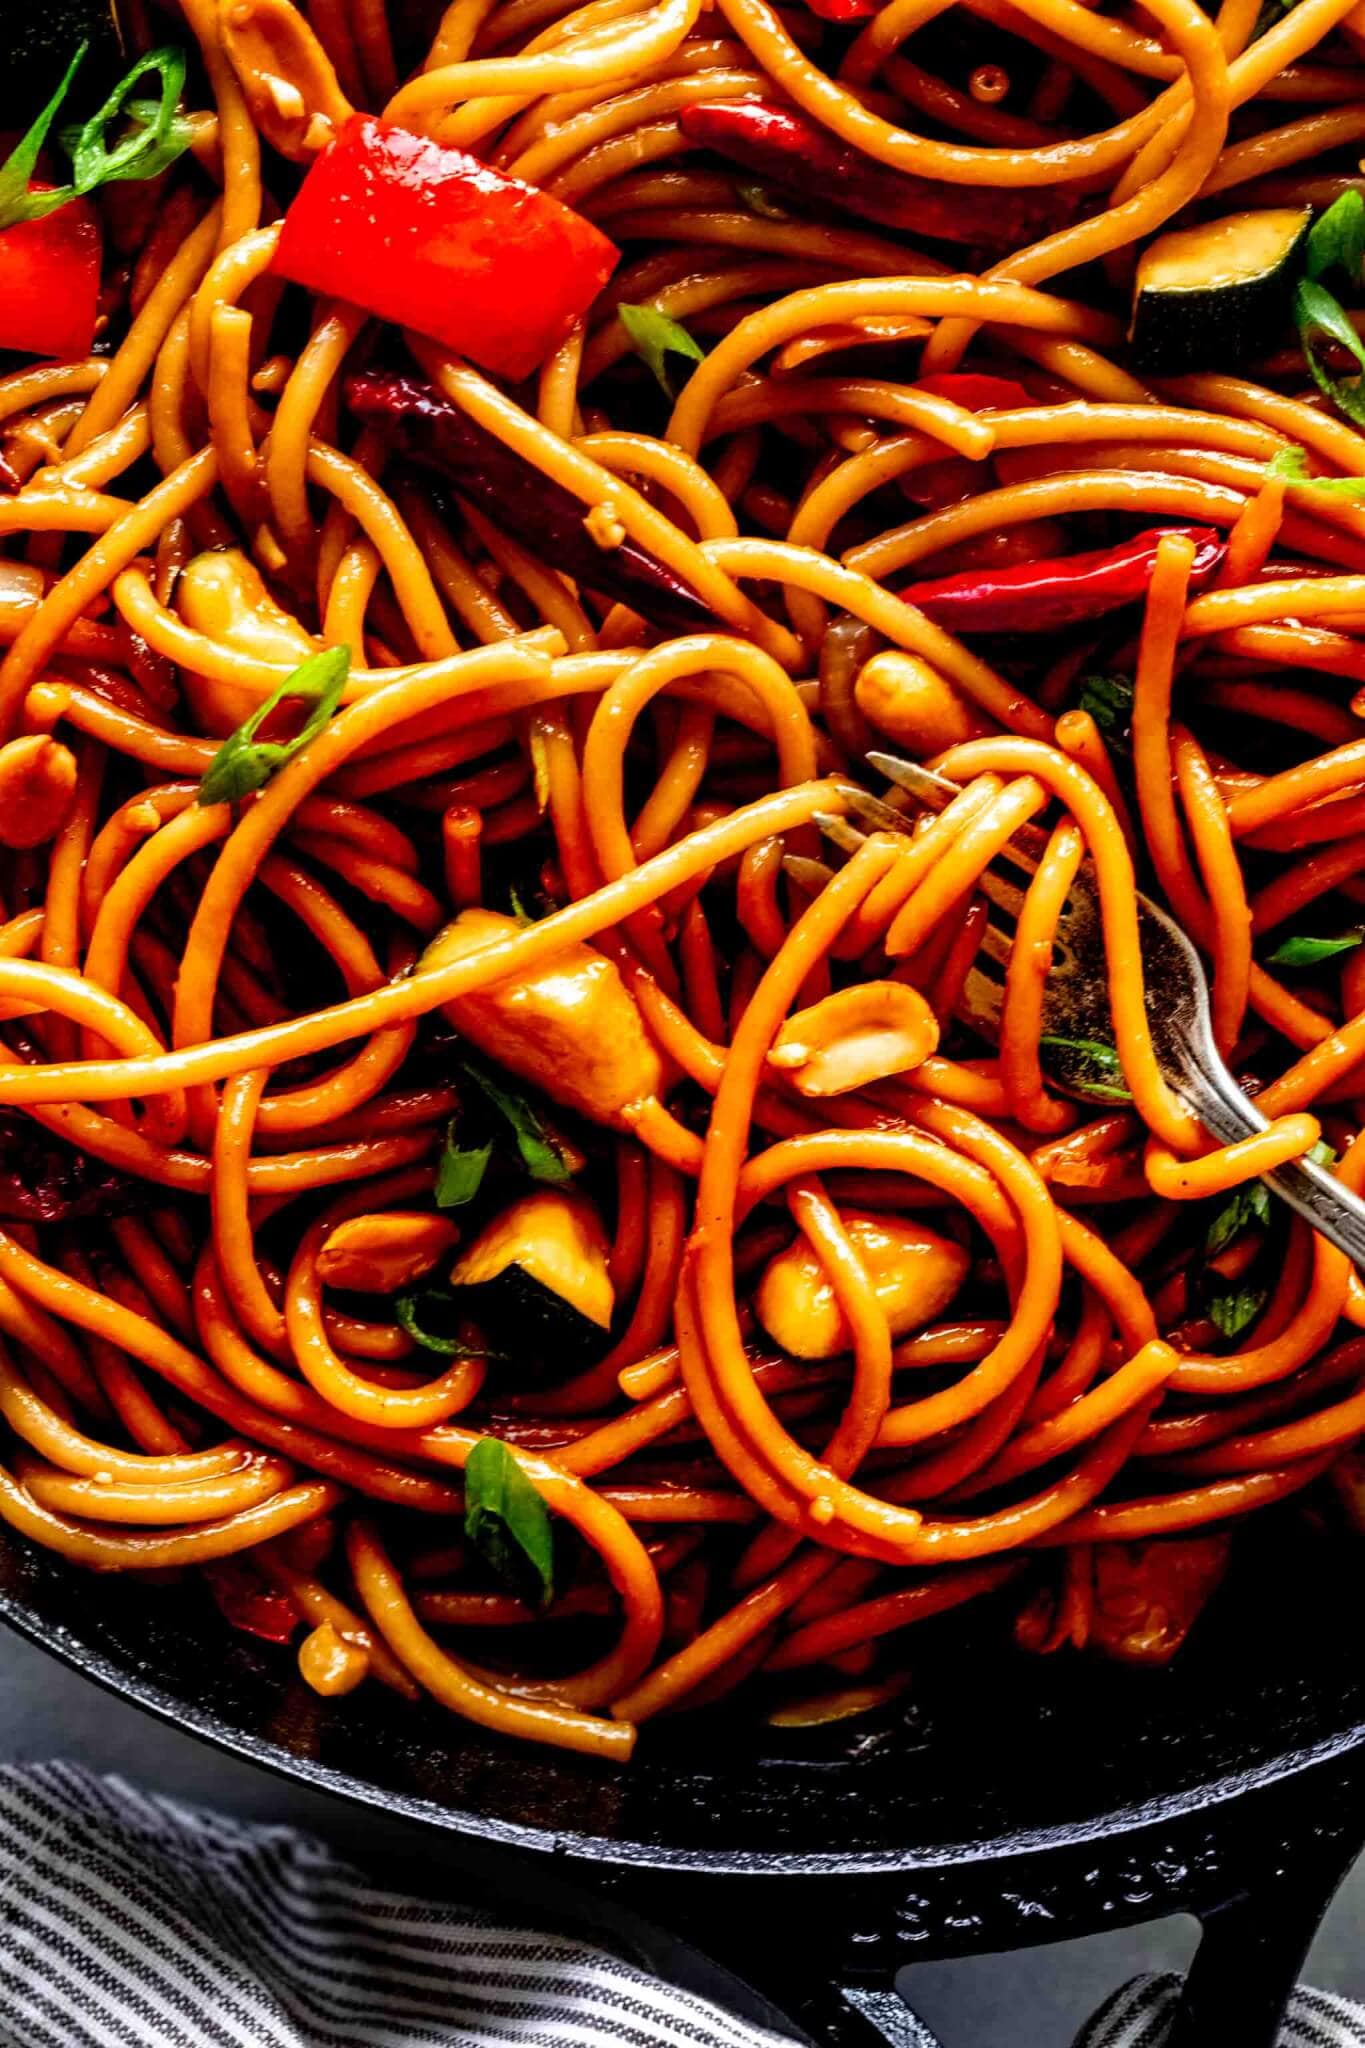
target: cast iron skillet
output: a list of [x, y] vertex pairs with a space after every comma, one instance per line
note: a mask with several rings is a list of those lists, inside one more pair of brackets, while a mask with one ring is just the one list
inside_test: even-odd
[[1006, 1947], [1183, 1908], [1207, 1921], [1181, 2042], [1271, 2048], [1277, 2015], [1329, 1892], [1363, 1834], [1353, 1753], [1365, 1740], [1365, 1650], [1351, 1549], [1285, 1513], [1245, 1532], [1238, 1567], [1176, 1665], [1159, 1673], [1013, 1655], [1001, 1614], [943, 1618], [918, 1632], [910, 1692], [879, 1717], [801, 1733], [759, 1726], [732, 1710], [653, 1726], [628, 1770], [510, 1744], [369, 1687], [341, 1702], [321, 1703], [297, 1679], [290, 1656], [229, 1632], [200, 1591], [78, 1572], [0, 1531], [0, 1616], [95, 1680], [190, 1732], [302, 1782], [478, 1845], [483, 1858], [505, 1845], [533, 1894], [546, 1854], [593, 1865], [593, 1879], [784, 1994], [820, 2042], [925, 2041], [910, 2021], [887, 2022], [890, 2000], [847, 1988], [853, 1979], [883, 1983], [913, 1956]]

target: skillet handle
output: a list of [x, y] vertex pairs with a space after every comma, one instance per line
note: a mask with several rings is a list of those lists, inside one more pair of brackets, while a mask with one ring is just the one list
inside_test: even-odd
[[1164, 2048], [1208, 2048], [1211, 2042], [1226, 2041], [1240, 2048], [1276, 2048], [1284, 2016], [1310, 1945], [1338, 1887], [1358, 1852], [1358, 1841], [1345, 1844], [1335, 1836], [1313, 1856], [1301, 1855], [1248, 1891], [1211, 1910], [1202, 1920], [1202, 1935]]
[[794, 1994], [789, 1984], [783, 1998], [784, 2010], [801, 2025], [816, 2048], [942, 2048], [938, 2040], [893, 1989], [835, 1983], [812, 1985]]

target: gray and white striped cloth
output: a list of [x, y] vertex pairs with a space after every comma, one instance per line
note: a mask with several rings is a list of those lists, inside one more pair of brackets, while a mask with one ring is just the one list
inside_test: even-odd
[[154, 1796], [67, 1763], [0, 1768], [0, 2048], [795, 2048], [792, 2043], [577, 1939], [506, 1923], [469, 1906], [418, 1899], [378, 1887], [317, 1842], [290, 1828], [250, 1825]]
[[[243, 1823], [155, 1796], [66, 1763], [0, 1767], [0, 2048], [795, 2048], [795, 2044], [578, 1939], [508, 1923], [482, 1910], [383, 1889], [296, 1829]], [[1161, 2048], [1180, 1988], [1178, 1977], [1137, 1977], [1112, 1996], [1083, 2031], [1074, 2048]], [[1280, 2048], [1365, 2048], [1365, 2006], [1300, 1986]]]
[[[1074, 2048], [1162, 2048], [1178, 2001], [1182, 1980], [1175, 1974], [1142, 1975], [1129, 1981], [1102, 2006], [1079, 2036]], [[1280, 2034], [1280, 2048], [1365, 2048], [1365, 2006], [1349, 1999], [1302, 1985], [1297, 1988]]]

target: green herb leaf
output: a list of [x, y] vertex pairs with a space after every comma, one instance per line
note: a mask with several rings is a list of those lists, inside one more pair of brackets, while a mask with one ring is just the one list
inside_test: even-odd
[[1320, 494], [1348, 498], [1365, 497], [1365, 476], [1319, 477], [1310, 474], [1305, 451], [1298, 446], [1280, 450], [1266, 468], [1267, 476], [1280, 478]]
[[681, 324], [655, 307], [644, 304], [621, 304], [617, 309], [622, 324], [635, 350], [643, 359], [668, 397], [674, 399], [677, 395], [665, 359], [671, 354], [695, 362], [703, 361], [705, 352]]
[[[36, 161], [89, 45], [82, 43], [53, 96], [0, 170], [0, 229], [47, 215], [110, 182], [148, 179], [158, 175], [190, 146], [191, 127], [179, 111], [187, 67], [184, 52], [166, 45], [140, 58], [97, 112], [87, 122], [62, 132], [60, 139], [72, 160], [72, 182], [40, 193], [28, 190]], [[159, 76], [161, 89], [156, 101], [134, 99], [135, 88], [149, 73]], [[131, 131], [110, 149], [106, 133], [120, 116], [132, 122]]]
[[1121, 1063], [1116, 1048], [1101, 1041], [1079, 1040], [1053, 1035], [1043, 1035], [1039, 1042], [1041, 1047], [1050, 1047], [1080, 1054], [1103, 1075], [1114, 1078], [1085, 1079], [1083, 1084], [1087, 1094], [1097, 1099], [1129, 1103], [1133, 1097], [1123, 1080]]
[[1239, 1336], [1259, 1315], [1268, 1297], [1268, 1287], [1240, 1282], [1229, 1286], [1218, 1286], [1212, 1291], [1209, 1306], [1209, 1314], [1220, 1331], [1231, 1339]]
[[447, 1289], [431, 1288], [397, 1296], [394, 1302], [395, 1317], [400, 1327], [422, 1348], [455, 1359], [478, 1357], [492, 1358], [496, 1355], [484, 1347], [472, 1346], [456, 1338], [431, 1329], [428, 1324], [432, 1312], [444, 1309], [453, 1313], [457, 1306], [455, 1295]]
[[1131, 677], [1113, 674], [1091, 674], [1083, 679], [1078, 699], [1078, 707], [1090, 715], [1107, 742], [1126, 742], [1131, 722], [1134, 698], [1134, 686]]
[[1264, 1228], [1269, 1225], [1271, 1207], [1269, 1190], [1261, 1180], [1253, 1180], [1236, 1189], [1209, 1226], [1205, 1240], [1205, 1252], [1208, 1257], [1214, 1257], [1251, 1226]]
[[523, 1163], [533, 1179], [549, 1185], [566, 1186], [571, 1184], [572, 1174], [537, 1112], [527, 1099], [479, 1064], [466, 1060], [465, 1071], [510, 1124]]
[[549, 1512], [541, 1495], [506, 1444], [496, 1437], [484, 1437], [476, 1444], [465, 1466], [465, 1537], [498, 1575], [522, 1594], [533, 1585], [537, 1605], [549, 1605], [554, 1593], [554, 1536]]
[[1358, 190], [1352, 188], [1342, 193], [1314, 223], [1307, 238], [1305, 272], [1308, 279], [1316, 281], [1335, 267], [1341, 268], [1351, 283], [1359, 283], [1365, 252], [1365, 201]]
[[0, 168], [0, 229], [48, 215], [78, 195], [75, 185], [70, 184], [42, 192], [30, 192], [29, 184], [43, 145], [89, 47], [88, 42], [82, 42], [52, 97]]
[[[301, 752], [330, 720], [338, 707], [349, 671], [350, 648], [338, 645], [309, 658], [277, 687], [217, 751], [202, 778], [197, 801], [202, 805], [237, 801], [265, 785], [281, 767]], [[286, 742], [257, 741], [255, 736], [266, 719], [281, 703], [295, 698], [313, 706], [299, 733]]]
[[1295, 316], [1305, 362], [1316, 384], [1338, 409], [1358, 426], [1365, 426], [1365, 388], [1360, 377], [1343, 380], [1333, 376], [1320, 361], [1312, 340], [1319, 333], [1340, 344], [1365, 370], [1365, 347], [1341, 304], [1321, 284], [1306, 278], [1296, 287]]
[[1365, 938], [1365, 933], [1355, 932], [1335, 937], [1321, 938], [1304, 935], [1293, 936], [1284, 940], [1267, 956], [1269, 964], [1298, 967], [1312, 965], [1359, 946]]
[[1327, 1169], [1333, 1168], [1337, 1159], [1337, 1154], [1334, 1148], [1324, 1140], [1319, 1139], [1304, 1157]]
[[435, 1198], [438, 1208], [447, 1209], [466, 1205], [478, 1193], [493, 1151], [492, 1142], [476, 1148], [462, 1148], [456, 1142], [456, 1120], [452, 1119], [448, 1125], [445, 1143], [437, 1169], [435, 1185]]

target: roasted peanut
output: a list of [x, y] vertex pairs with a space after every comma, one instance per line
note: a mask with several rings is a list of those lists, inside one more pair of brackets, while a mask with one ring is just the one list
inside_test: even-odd
[[[318, 642], [275, 602], [257, 568], [240, 549], [201, 553], [187, 563], [176, 584], [176, 607], [185, 623], [211, 640], [257, 659], [294, 668], [318, 652]], [[185, 672], [185, 686], [198, 726], [211, 735], [224, 736], [236, 729], [259, 706], [260, 694], [236, 685]]]
[[[965, 1278], [970, 1262], [964, 1249], [930, 1231], [889, 1215], [849, 1214], [843, 1215], [844, 1226], [887, 1317], [893, 1335], [898, 1337], [926, 1323], [946, 1307]], [[755, 1306], [760, 1322], [781, 1350], [794, 1358], [826, 1358], [849, 1348], [851, 1336], [821, 1262], [802, 1237], [771, 1259], [756, 1290]]]
[[330, 1621], [324, 1621], [306, 1636], [298, 1649], [298, 1664], [301, 1675], [313, 1691], [325, 1697], [340, 1696], [354, 1691], [370, 1673], [370, 1659], [366, 1649], [342, 1636]]
[[318, 1254], [318, 1274], [326, 1285], [346, 1290], [379, 1293], [395, 1293], [428, 1273], [458, 1242], [458, 1230], [446, 1217], [419, 1212], [394, 1211], [357, 1216], [342, 1222], [328, 1235]]
[[42, 732], [12, 740], [0, 748], [0, 844], [17, 849], [30, 848], [49, 842], [60, 830], [73, 799], [77, 773], [75, 758], [69, 749]]
[[218, 13], [223, 46], [237, 76], [256, 125], [275, 149], [291, 160], [307, 161], [327, 144], [353, 109], [321, 44], [299, 10], [287, 0], [223, 0]]
[[883, 980], [859, 984], [835, 993], [789, 1018], [768, 1054], [769, 1065], [786, 1072], [799, 1093], [813, 1097], [840, 1094], [917, 1067], [937, 1049], [939, 1031], [936, 1016], [922, 993], [906, 984]]
[[[456, 998], [442, 1007], [448, 1020], [493, 1060], [595, 1122], [628, 1129], [627, 1109], [659, 1094], [663, 1079], [662, 1064], [613, 960], [584, 944], [575, 944], [530, 971]], [[423, 969], [444, 966], [520, 929], [513, 917], [471, 906], [440, 932], [422, 957]]]
[[918, 758], [926, 758], [989, 730], [984, 722], [947, 679], [922, 658], [890, 648], [872, 657], [863, 667], [854, 685], [854, 699], [865, 717], [881, 733]]

